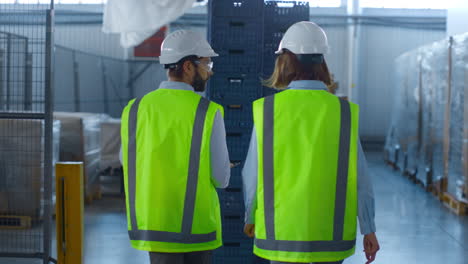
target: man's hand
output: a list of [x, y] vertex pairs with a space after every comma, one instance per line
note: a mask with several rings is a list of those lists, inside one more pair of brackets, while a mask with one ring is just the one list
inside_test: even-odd
[[369, 234], [365, 235], [363, 241], [364, 246], [364, 250], [366, 257], [367, 260], [366, 264], [372, 263], [375, 260], [377, 251], [379, 251], [380, 247], [376, 236], [374, 232]]
[[245, 224], [244, 228], [244, 232], [248, 237], [253, 238], [255, 234], [255, 224]]

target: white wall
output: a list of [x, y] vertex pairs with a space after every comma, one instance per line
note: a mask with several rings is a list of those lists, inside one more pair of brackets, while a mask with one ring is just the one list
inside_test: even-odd
[[[360, 27], [359, 31], [358, 52], [357, 60], [355, 66], [358, 73], [356, 82], [355, 93], [357, 95], [354, 100], [360, 105], [360, 134], [362, 138], [383, 139], [386, 135], [390, 125], [392, 113], [394, 105], [395, 94], [393, 80], [394, 66], [394, 62], [397, 57], [405, 52], [426, 44], [443, 39], [446, 33], [442, 30], [432, 30], [412, 29], [404, 28], [366, 25]], [[445, 11], [441, 10], [403, 10], [363, 9], [363, 15], [372, 16], [380, 15], [385, 16], [441, 17], [445, 17]]]
[[393, 80], [395, 68], [394, 67], [394, 62], [397, 57], [405, 52], [426, 44], [439, 40], [445, 37], [445, 31], [426, 31], [414, 29], [404, 29], [375, 26], [366, 26], [361, 28], [361, 34], [359, 46], [358, 64], [354, 67], [358, 67], [358, 79], [356, 87], [358, 94], [356, 102], [360, 105], [360, 133], [362, 138], [369, 138], [382, 139], [386, 135], [390, 125], [394, 103], [396, 96]]
[[77, 50], [90, 53], [114, 58], [125, 59], [127, 55], [127, 50], [121, 47], [119, 43], [119, 36], [116, 34], [106, 34], [102, 32], [100, 25], [57, 25], [55, 28], [55, 44]]
[[463, 33], [468, 32], [468, 1], [464, 0], [453, 0], [454, 3], [452, 7], [448, 9], [447, 26], [447, 36], [451, 36]]

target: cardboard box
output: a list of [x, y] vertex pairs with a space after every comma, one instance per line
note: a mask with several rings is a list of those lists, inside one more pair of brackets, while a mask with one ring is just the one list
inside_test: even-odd
[[102, 121], [107, 119], [109, 117], [103, 114], [85, 113], [56, 112], [53, 119], [60, 120], [61, 125], [60, 142], [60, 161], [82, 161], [84, 164], [84, 178], [85, 194], [88, 194], [91, 190], [91, 186], [98, 181], [99, 171], [99, 165], [101, 149], [100, 142], [100, 125]]
[[101, 123], [101, 131], [100, 135], [101, 151], [100, 167], [102, 171], [103, 170], [109, 168], [116, 168], [121, 167], [120, 158], [121, 138], [120, 134], [121, 124], [121, 119], [109, 119]]

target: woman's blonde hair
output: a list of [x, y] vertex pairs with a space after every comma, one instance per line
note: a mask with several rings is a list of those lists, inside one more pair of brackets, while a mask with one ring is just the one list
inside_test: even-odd
[[325, 60], [320, 64], [315, 64], [303, 65], [299, 60], [295, 54], [287, 50], [283, 50], [285, 51], [277, 57], [275, 64], [275, 68], [273, 73], [268, 79], [263, 81], [263, 85], [272, 88], [279, 89], [283, 89], [287, 88], [290, 82], [300, 80], [316, 80], [324, 82], [328, 87], [332, 86], [333, 82], [331, 77]]

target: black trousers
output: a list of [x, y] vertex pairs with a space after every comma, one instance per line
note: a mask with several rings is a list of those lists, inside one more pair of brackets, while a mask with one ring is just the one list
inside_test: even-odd
[[[316, 262], [310, 264], [341, 264], [343, 263], [343, 259], [342, 261], [334, 262]], [[271, 261], [271, 264], [292, 264], [288, 262], [281, 262]]]
[[212, 264], [212, 250], [208, 251], [204, 251], [184, 253], [169, 253], [149, 252], [150, 260], [151, 264]]

